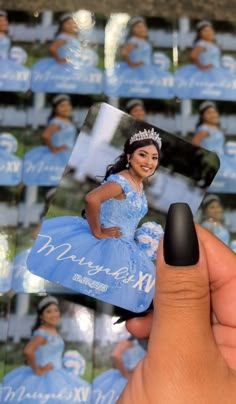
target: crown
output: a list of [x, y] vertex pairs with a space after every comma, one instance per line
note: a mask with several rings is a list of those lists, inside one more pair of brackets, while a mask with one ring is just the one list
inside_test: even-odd
[[40, 311], [46, 306], [50, 304], [54, 304], [58, 305], [59, 303], [57, 299], [55, 297], [51, 296], [48, 296], [44, 298], [39, 302], [38, 306], [38, 310]]
[[138, 141], [149, 139], [151, 139], [157, 143], [159, 148], [160, 149], [161, 149], [162, 143], [159, 133], [155, 132], [153, 127], [151, 130], [148, 130], [144, 129], [144, 131], [140, 131], [137, 133], [131, 136], [130, 141], [130, 145], [135, 142]]

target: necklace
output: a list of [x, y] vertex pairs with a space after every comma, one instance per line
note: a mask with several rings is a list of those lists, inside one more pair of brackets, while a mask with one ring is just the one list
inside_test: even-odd
[[136, 188], [136, 191], [141, 197], [143, 188], [142, 184], [139, 185], [135, 179], [131, 174], [129, 170], [128, 171], [128, 172], [130, 176], [130, 177], [134, 184]]

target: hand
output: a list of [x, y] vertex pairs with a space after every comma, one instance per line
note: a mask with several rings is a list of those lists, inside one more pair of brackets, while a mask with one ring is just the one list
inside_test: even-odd
[[137, 68], [144, 65], [144, 62], [140, 62], [134, 63], [130, 61], [128, 63], [130, 67], [135, 68]]
[[54, 369], [53, 365], [49, 363], [49, 364], [46, 365], [42, 367], [37, 368], [36, 372], [35, 370], [36, 375], [41, 376], [42, 376], [47, 373]]
[[65, 145], [63, 145], [59, 147], [53, 147], [52, 152], [56, 154], [57, 154], [63, 151], [68, 150], [68, 147]]
[[118, 227], [114, 227], [106, 228], [103, 226], [101, 226], [101, 231], [100, 235], [96, 236], [96, 237], [100, 239], [111, 238], [120, 238], [122, 235], [121, 229]]
[[56, 59], [57, 63], [61, 64], [65, 64], [69, 62], [68, 61], [66, 58], [62, 58], [58, 57]]
[[212, 69], [214, 66], [211, 64], [207, 65], [200, 65], [199, 68], [200, 70], [205, 71]]
[[[182, 227], [187, 221], [178, 209], [172, 207], [176, 205], [182, 206], [187, 204], [175, 204], [171, 206], [172, 216], [168, 212], [164, 243], [160, 243], [157, 264], [156, 293], [154, 299], [154, 312], [149, 314], [145, 317], [133, 319], [127, 322], [127, 327], [130, 332], [137, 337], [142, 338], [150, 336], [147, 354], [135, 369], [133, 374], [124, 392], [118, 401], [119, 404], [134, 402], [138, 404], [232, 404], [236, 402], [236, 255], [224, 244], [208, 231], [196, 224], [196, 231], [198, 236], [200, 257], [197, 263], [192, 260], [191, 266], [187, 261], [194, 255], [194, 248], [190, 241], [194, 239], [195, 228], [190, 217], [188, 226]], [[183, 258], [181, 266], [174, 265], [173, 258], [179, 257], [182, 249], [182, 258], [188, 256], [188, 260]], [[172, 265], [169, 263], [172, 253]], [[190, 232], [192, 226], [192, 238]]]

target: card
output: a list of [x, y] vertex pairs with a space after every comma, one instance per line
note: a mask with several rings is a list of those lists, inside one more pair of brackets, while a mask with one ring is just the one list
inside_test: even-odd
[[27, 261], [28, 269], [34, 274], [75, 291], [133, 312], [142, 312], [148, 308], [153, 298], [155, 285], [155, 263], [159, 242], [163, 236], [166, 215], [170, 204], [177, 202], [188, 203], [194, 215], [198, 208], [219, 167], [219, 160], [216, 154], [191, 144], [157, 127], [136, 119], [105, 103], [100, 103], [91, 107], [74, 148], [63, 177]]

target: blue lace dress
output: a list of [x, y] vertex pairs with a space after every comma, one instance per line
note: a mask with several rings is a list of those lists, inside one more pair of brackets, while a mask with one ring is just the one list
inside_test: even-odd
[[199, 126], [197, 133], [201, 131], [207, 132], [210, 135], [201, 141], [201, 146], [206, 149], [217, 153], [220, 160], [220, 168], [210, 187], [210, 192], [219, 192], [234, 193], [236, 186], [236, 161], [233, 156], [227, 155], [224, 153], [224, 149], [225, 137], [223, 133], [220, 129], [211, 127], [203, 124], [204, 125]]
[[153, 64], [152, 55], [152, 47], [148, 41], [139, 39], [135, 37], [131, 37], [126, 44], [133, 44], [137, 47], [130, 51], [129, 55], [131, 62], [136, 63], [143, 62], [142, 66], [135, 68], [131, 67], [125, 62], [121, 62], [116, 65], [114, 69], [107, 69], [106, 76], [105, 93], [109, 95], [129, 97], [155, 98], [168, 99], [174, 97], [173, 86], [174, 82], [172, 74]]
[[218, 238], [224, 243], [227, 245], [229, 245], [230, 241], [230, 234], [228, 230], [222, 225], [217, 226], [212, 223], [208, 221], [205, 221], [201, 223], [202, 226], [209, 230]]
[[[119, 183], [126, 197], [124, 200], [110, 199], [104, 202], [101, 207], [100, 222], [105, 227], [117, 226], [121, 228], [122, 238], [114, 238], [98, 239], [92, 234], [88, 222], [83, 218], [68, 216], [55, 218], [44, 221], [41, 230], [28, 258], [27, 264], [30, 271], [37, 275], [76, 291], [135, 312], [139, 312], [148, 308], [153, 298], [155, 281], [155, 266], [149, 257], [134, 239], [136, 229], [141, 219], [147, 212], [147, 202], [144, 192], [141, 196], [132, 189], [128, 181], [122, 175], [116, 174], [110, 176], [106, 181]], [[162, 237], [161, 233], [157, 237]]]
[[13, 60], [9, 59], [11, 44], [10, 39], [5, 35], [0, 35], [0, 91], [20, 91], [24, 92], [28, 90], [30, 86], [31, 73], [29, 69]]
[[202, 99], [225, 100], [236, 100], [236, 76], [226, 68], [222, 67], [221, 62], [221, 55], [219, 47], [213, 43], [209, 43], [200, 39], [195, 45], [195, 47], [202, 47], [206, 50], [199, 55], [199, 62], [205, 66], [210, 64], [214, 66], [210, 69], [205, 71], [201, 70], [194, 64], [188, 65], [182, 68], [178, 69], [175, 75], [175, 95], [180, 98], [193, 99]]
[[23, 182], [27, 185], [53, 186], [57, 186], [59, 183], [66, 165], [67, 164], [75, 142], [76, 136], [76, 127], [70, 122], [66, 122], [57, 117], [55, 117], [49, 121], [49, 125], [56, 125], [60, 128], [51, 136], [51, 141], [54, 147], [58, 147], [65, 145], [68, 149], [59, 153], [54, 153], [46, 146], [35, 147], [24, 155], [23, 178]]
[[[111, 369], [104, 372], [95, 378], [92, 385], [92, 400], [93, 404], [115, 404], [122, 393], [125, 387], [128, 382], [128, 379], [124, 377], [118, 369]], [[135, 340], [134, 346], [126, 350], [123, 354], [123, 362], [126, 369], [132, 372], [137, 365], [141, 360], [142, 360], [146, 353], [146, 351]]]
[[91, 385], [79, 377], [74, 375], [62, 367], [62, 355], [64, 347], [64, 343], [62, 339], [59, 335], [50, 335], [46, 330], [38, 329], [34, 332], [33, 337], [37, 336], [41, 336], [46, 339], [46, 344], [41, 346], [36, 350], [35, 355], [37, 364], [42, 367], [49, 363], [53, 365], [53, 369], [42, 376], [37, 376], [30, 366], [22, 366], [13, 370], [5, 376], [1, 387], [3, 402], [27, 404], [61, 404], [77, 402], [83, 404], [88, 404], [90, 401]]
[[82, 47], [78, 39], [70, 36], [64, 33], [60, 33], [56, 39], [61, 39], [66, 42], [58, 48], [58, 53], [59, 57], [68, 61], [67, 63], [61, 64], [57, 62], [54, 58], [45, 58], [34, 64], [32, 70], [32, 78], [31, 87], [34, 92], [45, 92], [54, 93], [61, 92], [83, 94], [98, 94], [102, 92], [103, 76], [102, 71], [97, 68], [98, 60], [98, 56], [95, 51], [89, 48]]

